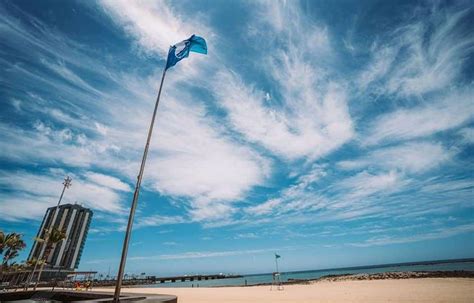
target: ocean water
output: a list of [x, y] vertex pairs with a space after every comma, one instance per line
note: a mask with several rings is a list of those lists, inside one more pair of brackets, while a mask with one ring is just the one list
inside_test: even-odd
[[[460, 261], [436, 263], [432, 262], [426, 262], [384, 265], [361, 267], [344, 268], [321, 270], [315, 270], [281, 273], [281, 281], [287, 281], [290, 279], [316, 279], [323, 276], [330, 275], [344, 274], [375, 273], [411, 271], [450, 271], [459, 270], [474, 271], [474, 259], [472, 260], [460, 262]], [[172, 282], [161, 283], [149, 285], [137, 286], [138, 287], [149, 287], [153, 288], [158, 287], [205, 287], [234, 286], [253, 285], [272, 282], [272, 273], [260, 274], [246, 275], [241, 278], [236, 278], [202, 281]]]

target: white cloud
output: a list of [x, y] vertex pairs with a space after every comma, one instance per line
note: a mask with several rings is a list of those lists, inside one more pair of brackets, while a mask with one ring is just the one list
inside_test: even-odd
[[115, 190], [124, 191], [130, 191], [131, 189], [129, 185], [123, 182], [119, 179], [114, 177], [98, 173], [90, 172], [89, 172], [85, 174], [86, 178], [92, 182]]
[[99, 133], [104, 136], [106, 136], [108, 131], [108, 128], [104, 125], [100, 123], [96, 122], [94, 124], [97, 131]]
[[428, 136], [443, 131], [458, 127], [474, 118], [474, 108], [472, 103], [473, 93], [472, 89], [464, 92], [451, 93], [446, 96], [437, 98], [434, 102], [405, 109], [398, 109], [390, 113], [381, 115], [370, 125], [367, 137], [363, 139], [364, 143], [370, 145], [385, 141], [389, 141], [404, 140]]
[[170, 246], [175, 246], [179, 244], [176, 242], [170, 241], [166, 241], [168, 242], [163, 242], [163, 245]]
[[216, 88], [215, 94], [220, 103], [227, 110], [230, 122], [234, 128], [246, 136], [248, 140], [259, 143], [271, 151], [288, 159], [295, 159], [303, 157], [317, 158], [327, 154], [339, 147], [351, 138], [353, 134], [352, 123], [348, 111], [345, 93], [341, 88], [334, 84], [329, 85], [326, 92], [321, 98], [297, 99], [286, 99], [287, 104], [286, 108], [271, 107], [264, 104], [265, 92], [247, 87], [237, 75], [230, 72], [222, 72], [218, 74], [219, 81]]
[[[254, 184], [259, 184], [264, 180], [269, 168], [269, 163], [251, 150], [232, 141], [207, 122], [206, 114], [201, 108], [185, 106], [176, 104], [176, 108], [169, 112], [162, 111], [158, 125], [160, 133], [157, 140], [163, 143], [156, 147], [165, 153], [163, 155], [150, 159], [150, 166], [154, 167], [154, 171], [149, 171], [148, 175], [156, 177], [156, 185], [162, 192], [183, 196], [190, 196], [215, 200], [232, 200], [237, 199]], [[186, 122], [186, 128], [181, 124]]]
[[265, 101], [269, 102], [271, 100], [271, 96], [267, 91], [265, 94], [265, 98], [264, 96]]
[[157, 215], [153, 215], [151, 216], [142, 216], [138, 217], [135, 224], [134, 223], [134, 228], [148, 227], [153, 226], [171, 225], [175, 224], [188, 223], [189, 221], [180, 216], [169, 216]]
[[[237, 143], [220, 133], [202, 108], [189, 105], [184, 107], [171, 99], [162, 107], [157, 127], [157, 137], [152, 144], [152, 152], [149, 157], [145, 174], [145, 186], [168, 195], [191, 198], [192, 214], [198, 220], [217, 219], [220, 215], [228, 217], [232, 206], [226, 204], [242, 199], [255, 184], [263, 184], [270, 171], [270, 163], [252, 150]], [[60, 162], [72, 167], [96, 167], [105, 170], [111, 169], [131, 182], [135, 179], [138, 167], [137, 162], [124, 161], [123, 157], [139, 159], [139, 151], [130, 150], [130, 146], [141, 147], [134, 136], [129, 136], [126, 130], [110, 128], [107, 137], [85, 138], [70, 131], [54, 129], [39, 121], [35, 126], [35, 131], [25, 131], [2, 125], [5, 130], [2, 134], [4, 138], [0, 144], [5, 152], [2, 156], [18, 162], [35, 161], [46, 163]], [[93, 183], [120, 191], [129, 191], [131, 186], [114, 177], [93, 173], [84, 175]], [[117, 154], [114, 146], [120, 146], [123, 150], [122, 154]], [[87, 188], [95, 192], [100, 189], [98, 185]], [[79, 201], [85, 199], [78, 196]], [[29, 149], [22, 148], [30, 145]], [[89, 141], [84, 144], [83, 140]]]
[[[183, 104], [168, 99], [165, 106], [160, 108], [160, 118], [158, 122], [160, 145], [155, 146], [160, 152], [160, 157], [151, 155], [146, 174], [151, 177], [156, 188], [166, 194], [192, 198], [190, 214], [196, 220], [227, 218], [235, 211], [229, 201], [240, 200], [253, 185], [262, 184], [269, 172], [269, 165], [266, 161], [249, 149], [236, 146], [235, 142], [225, 139], [215, 126], [205, 121], [209, 118], [202, 108]], [[289, 112], [283, 110], [271, 112], [273, 119], [267, 116], [267, 111], [261, 103], [269, 95], [259, 92], [259, 100], [250, 99], [247, 95], [237, 95], [238, 91], [249, 92], [248, 88], [237, 76], [223, 70], [215, 76], [219, 79], [212, 88], [219, 104], [224, 104], [229, 111], [234, 127], [250, 139], [290, 159], [306, 156], [317, 157], [327, 154], [347, 141], [352, 135], [352, 128], [343, 88], [331, 82], [325, 86], [323, 95], [312, 91], [300, 102], [295, 102]], [[104, 1], [102, 5], [112, 16], [117, 17], [116, 22], [137, 39], [140, 46], [149, 51], [166, 50], [163, 46], [178, 41], [198, 28], [209, 35], [212, 43], [213, 35], [202, 23], [191, 20], [184, 22], [167, 3], [163, 2], [158, 5], [147, 3], [140, 5], [136, 3]], [[301, 77], [293, 68], [304, 69], [309, 80], [304, 83], [308, 91], [319, 78], [313, 70], [305, 68], [305, 63], [290, 59], [292, 54], [282, 53], [276, 60], [280, 60], [287, 65], [286, 72], [291, 72], [291, 87], [286, 87], [288, 98], [300, 89]], [[314, 52], [314, 44], [320, 53], [328, 54], [329, 44], [327, 30], [313, 25], [310, 20], [305, 20], [306, 30], [297, 34], [306, 36], [304, 40]], [[291, 6], [291, 13], [282, 12], [286, 21], [290, 20], [296, 14], [302, 14], [296, 6]], [[306, 111], [303, 106], [316, 103], [313, 111]], [[293, 24], [292, 30], [297, 32], [301, 24]], [[167, 35], [154, 32], [159, 28]], [[283, 122], [275, 127], [275, 120]], [[239, 104], [238, 108], [233, 108], [231, 104]], [[289, 81], [278, 79], [282, 84]], [[245, 107], [248, 111], [238, 112]], [[263, 126], [264, 131], [257, 130]], [[181, 125], [186, 120], [186, 126]]]
[[235, 235], [234, 238], [235, 239], [253, 239], [258, 238], [258, 235], [255, 233], [249, 232], [251, 233], [240, 233]]
[[145, 260], [155, 260], [153, 259], [162, 260], [168, 260], [189, 259], [212, 258], [222, 257], [243, 255], [254, 254], [259, 254], [277, 251], [279, 249], [267, 248], [265, 249], [255, 249], [243, 250], [221, 251], [194, 251], [190, 252], [178, 253], [167, 255], [143, 256], [129, 257], [130, 261]]
[[103, 142], [89, 140], [85, 134], [74, 131], [68, 128], [53, 128], [38, 120], [30, 130], [0, 123], [0, 147], [4, 151], [0, 157], [22, 163], [28, 163], [32, 161], [39, 161], [45, 163], [55, 164], [60, 163], [75, 167], [88, 167], [94, 163], [110, 163], [110, 161], [105, 161], [106, 152], [113, 150], [113, 146]]
[[[57, 74], [53, 77], [20, 67], [10, 66], [23, 76], [25, 83], [38, 83], [64, 97], [68, 102], [61, 102], [61, 109], [57, 109], [58, 102], [53, 103], [38, 97], [25, 115], [29, 117], [44, 114], [32, 130], [1, 123], [0, 147], [4, 152], [2, 158], [19, 163], [32, 163], [62, 165], [72, 169], [83, 168], [112, 171], [114, 176], [87, 175], [96, 185], [91, 190], [96, 192], [98, 184], [112, 189], [111, 193], [129, 190], [129, 185], [135, 182], [154, 98], [159, 72], [154, 72], [149, 75], [125, 74], [109, 68], [101, 56], [86, 50], [61, 34], [50, 31], [48, 27], [38, 20], [38, 26], [46, 28], [36, 34], [42, 38], [31, 37], [28, 28], [8, 17], [8, 41], [22, 41], [16, 44], [20, 50], [34, 42], [37, 57], [46, 59], [39, 62]], [[243, 198], [253, 186], [264, 183], [270, 172], [270, 162], [248, 147], [228, 136], [225, 127], [202, 106], [195, 106], [202, 100], [181, 90], [173, 90], [170, 81], [181, 81], [183, 73], [188, 76], [190, 70], [196, 72], [200, 70], [192, 67], [185, 73], [175, 72], [167, 78], [168, 89], [163, 94], [146, 169], [144, 185], [146, 189], [158, 191], [167, 195], [186, 198], [190, 213], [197, 220], [217, 219], [221, 216], [228, 217], [233, 208], [232, 203]], [[104, 1], [102, 5], [115, 21], [135, 38], [143, 49], [163, 53], [170, 43], [178, 42], [198, 30], [209, 40], [214, 38], [205, 25], [187, 19], [183, 23], [167, 3]], [[108, 84], [103, 87], [85, 81], [77, 71], [76, 67], [83, 67]], [[53, 39], [60, 40], [58, 51], [52, 61], [49, 55], [56, 46]], [[199, 61], [197, 57], [182, 63]], [[57, 126], [57, 120], [69, 126]], [[99, 102], [89, 102], [92, 95]]]
[[357, 82], [361, 90], [366, 89], [369, 84], [377, 80], [381, 77], [385, 75], [390, 69], [396, 57], [396, 50], [390, 47], [383, 47], [374, 52], [371, 64], [364, 70], [361, 73], [358, 79], [357, 78]]
[[212, 89], [219, 105], [223, 106], [227, 111], [229, 120], [233, 128], [244, 135], [247, 140], [260, 144], [273, 153], [289, 160], [304, 158], [315, 159], [328, 154], [340, 147], [353, 137], [353, 125], [348, 109], [346, 92], [344, 86], [336, 82], [322, 66], [332, 57], [328, 31], [323, 27], [319, 27], [303, 13], [297, 2], [257, 2], [255, 17], [251, 25], [252, 29], [248, 38], [255, 41], [259, 49], [271, 48], [272, 52], [265, 56], [258, 67], [269, 76], [276, 86], [277, 95], [272, 95], [270, 99], [264, 88], [256, 87], [245, 82], [243, 78], [231, 71], [223, 70], [217, 73]]
[[[227, 224], [273, 222], [271, 215], [286, 223], [364, 217], [379, 212], [387, 215], [394, 210], [388, 198], [408, 184], [405, 173], [421, 173], [444, 163], [454, 154], [441, 145], [432, 143], [411, 143], [369, 152], [368, 156], [344, 163], [348, 167], [384, 169], [374, 172], [369, 169], [359, 174], [328, 185], [318, 186], [317, 182], [325, 176], [326, 171], [316, 167], [296, 180], [295, 184], [280, 190], [279, 196], [244, 209], [241, 222], [234, 219], [240, 204], [255, 185], [263, 185], [271, 174], [270, 161], [259, 154], [240, 137], [229, 136], [229, 128], [240, 132], [246, 140], [261, 145], [273, 154], [288, 160], [303, 160], [308, 164], [336, 150], [354, 137], [354, 124], [349, 113], [347, 88], [328, 67], [328, 62], [335, 59], [329, 30], [304, 16], [296, 2], [258, 4], [255, 38], [270, 37], [257, 46], [275, 45], [275, 50], [258, 65], [276, 89], [249, 85], [245, 78], [223, 69], [214, 76], [219, 80], [203, 86], [202, 71], [194, 66], [199, 57], [182, 61], [187, 73], [180, 73], [178, 68], [166, 80], [167, 87], [163, 96], [145, 174], [144, 188], [179, 198], [185, 213], [181, 216], [137, 216], [137, 227], [176, 224], [199, 221], [206, 226], [221, 226]], [[63, 96], [65, 103], [34, 100], [27, 110], [21, 105], [22, 114], [31, 116], [44, 115], [32, 130], [0, 124], [0, 141], [1, 157], [22, 164], [28, 163], [58, 165], [80, 171], [66, 197], [112, 214], [121, 213], [120, 198], [135, 181], [160, 71], [147, 75], [123, 74], [106, 66], [100, 55], [90, 53], [58, 33], [53, 32], [36, 20], [43, 31], [31, 35], [3, 13], [0, 21], [8, 21], [1, 30], [11, 45], [20, 45], [18, 52], [40, 49], [41, 64], [55, 72], [59, 81], [21, 66], [9, 65], [26, 83], [30, 80]], [[399, 68], [391, 61], [407, 44], [408, 39], [400, 46], [382, 43], [373, 47], [381, 55], [360, 76], [361, 87], [368, 87], [377, 79], [386, 76], [385, 89], [387, 93], [418, 94], [444, 88], [455, 79], [468, 46], [450, 38], [447, 22], [434, 32], [437, 38], [432, 38], [418, 63], [412, 47]], [[164, 54], [168, 46], [198, 31], [210, 41], [215, 38], [206, 25], [179, 16], [170, 2], [104, 1], [100, 3], [111, 18], [133, 38], [141, 51]], [[414, 139], [465, 125], [472, 117], [471, 92], [450, 94], [445, 100], [383, 114], [372, 125], [365, 143], [369, 145], [383, 142]], [[46, 173], [52, 184], [41, 184], [42, 190], [23, 187], [4, 204], [12, 218], [39, 218], [47, 205], [56, 200], [59, 192], [45, 190], [58, 183], [53, 173]], [[192, 84], [213, 92], [217, 103], [226, 110], [230, 127], [202, 106], [198, 94], [187, 94], [186, 89], [174, 90], [170, 82], [181, 81], [190, 75], [195, 79]], [[83, 79], [77, 69], [82, 67], [113, 86], [103, 89]], [[24, 205], [28, 199], [34, 200], [26, 212], [15, 211], [14, 205]], [[417, 26], [405, 29], [404, 39], [417, 36]], [[229, 62], [209, 63], [212, 73]], [[92, 172], [92, 167], [100, 172], [113, 171], [113, 176]], [[387, 205], [375, 199], [379, 196], [387, 197]], [[427, 211], [427, 204], [415, 211]], [[415, 48], [420, 42], [410, 40]]]
[[452, 227], [446, 227], [440, 228], [432, 232], [418, 234], [406, 236], [383, 236], [370, 238], [362, 242], [356, 243], [349, 243], [349, 245], [359, 247], [383, 246], [384, 245], [397, 244], [417, 242], [429, 240], [441, 239], [450, 237], [461, 234], [474, 232], [474, 224], [466, 224]]
[[214, 219], [231, 215], [232, 207], [228, 204], [242, 199], [251, 187], [264, 182], [270, 171], [270, 164], [267, 160], [248, 148], [240, 145], [224, 135], [207, 115], [203, 107], [191, 105], [182, 105], [168, 98], [167, 105], [162, 108], [157, 126], [159, 133], [156, 140], [160, 142], [155, 147], [160, 153], [150, 157], [145, 175], [152, 178], [151, 184], [162, 193], [169, 195], [192, 198], [190, 214], [197, 220]]
[[[2, 42], [15, 50], [15, 56], [29, 63], [39, 63], [43, 58], [59, 59], [69, 63], [80, 69], [98, 74], [111, 80], [110, 75], [103, 65], [95, 64], [96, 56], [89, 56], [91, 49], [88, 45], [82, 44], [67, 38], [55, 28], [47, 26], [39, 19], [22, 11], [18, 8], [14, 8], [15, 14], [7, 8], [7, 4], [0, 6], [0, 21], [1, 25], [0, 29], [2, 37]], [[25, 69], [17, 65], [19, 71], [24, 71], [26, 75], [32, 76], [35, 73], [30, 73]], [[29, 20], [28, 24], [21, 22], [20, 16]], [[42, 54], [37, 56], [31, 56], [32, 51]], [[41, 77], [37, 77], [36, 80], [43, 82]], [[46, 82], [52, 83], [47, 78]]]
[[395, 169], [413, 173], [423, 172], [436, 167], [444, 163], [453, 157], [454, 152], [446, 150], [441, 144], [438, 144], [426, 142], [413, 142], [395, 146], [373, 150], [366, 156], [358, 159], [338, 162], [338, 165], [345, 169], [358, 169], [368, 167], [375, 167], [390, 170]]
[[364, 171], [354, 176], [344, 179], [337, 184], [340, 188], [347, 189], [348, 191], [343, 198], [350, 201], [344, 201], [343, 203], [349, 203], [353, 200], [357, 200], [366, 197], [377, 194], [382, 194], [386, 195], [400, 190], [407, 182], [400, 174], [394, 171], [391, 171], [387, 173], [374, 174]]
[[[13, 195], [10, 193], [0, 193], [0, 216], [3, 221], [39, 220], [43, 217], [47, 208], [53, 206], [54, 202], [53, 197], [33, 195], [25, 193]], [[5, 184], [1, 184], [2, 188]]]
[[472, 128], [467, 127], [462, 129], [458, 132], [462, 137], [462, 142], [468, 144], [474, 144], [474, 128], [470, 127]]
[[126, 211], [122, 208], [121, 201], [122, 199], [119, 193], [109, 188], [106, 188], [90, 182], [80, 179], [76, 179], [75, 184], [68, 190], [68, 194], [65, 201], [72, 202], [77, 202], [86, 206], [90, 207], [96, 210], [120, 214]]
[[13, 107], [14, 107], [16, 111], [21, 111], [22, 109], [22, 101], [14, 98], [12, 100], [11, 98], [11, 103]]
[[[62, 179], [65, 175], [47, 174], [36, 174], [20, 171], [15, 173], [9, 172], [4, 172], [0, 173], [0, 187], [9, 189], [10, 195], [3, 194], [1, 201], [2, 218], [6, 220], [39, 219], [43, 216], [46, 208], [57, 204], [62, 188]], [[103, 187], [72, 174], [73, 182], [72, 186], [66, 190], [61, 204], [78, 202], [99, 211], [117, 214], [121, 214], [123, 212], [120, 195], [110, 188]]]
[[361, 73], [358, 81], [362, 90], [372, 82], [381, 83], [380, 90], [390, 94], [397, 94], [402, 96], [419, 95], [448, 88], [460, 76], [465, 61], [471, 53], [474, 46], [474, 36], [471, 30], [462, 26], [469, 13], [470, 9], [451, 8], [447, 9], [434, 6], [425, 16], [410, 20], [404, 25], [395, 29], [386, 37], [386, 41], [374, 46], [372, 50], [372, 60], [366, 69]]
[[326, 199], [325, 199], [316, 192], [314, 186], [318, 180], [327, 175], [323, 167], [318, 165], [313, 165], [308, 172], [299, 176], [294, 184], [280, 191], [278, 198], [270, 199], [262, 203], [245, 208], [244, 212], [252, 216], [260, 216], [272, 214], [281, 214], [300, 211], [307, 212], [319, 209], [328, 203]]
[[211, 221], [215, 223], [214, 225], [208, 225], [208, 227], [212, 226], [217, 227], [222, 225], [226, 225], [226, 223], [235, 211], [235, 209], [230, 203], [214, 202], [210, 202], [205, 200], [193, 201], [192, 205], [192, 209], [189, 211], [192, 218], [197, 221]]
[[60, 76], [70, 84], [84, 90], [84, 91], [89, 92], [97, 96], [101, 96], [102, 92], [96, 89], [95, 87], [88, 83], [81, 77], [76, 73], [69, 68], [65, 63], [60, 61], [58, 62], [51, 62], [45, 59], [40, 59], [41, 63], [52, 71], [56, 73]]
[[[317, 25], [314, 20], [307, 16], [301, 7], [299, 3], [295, 2], [276, 0], [278, 1], [259, 1], [252, 4], [255, 5], [255, 22], [252, 24], [257, 32], [251, 32], [251, 34], [266, 34], [267, 39], [284, 36], [291, 43], [298, 43], [311, 49], [311, 51], [316, 53], [323, 52], [328, 52], [330, 48], [329, 36], [326, 28]], [[268, 35], [270, 30], [275, 36]], [[302, 36], [306, 39], [301, 39]]]
[[115, 22], [137, 41], [141, 48], [150, 52], [157, 52], [162, 55], [167, 54], [169, 46], [174, 44], [189, 37], [196, 32], [203, 34], [209, 33], [206, 37], [210, 38], [210, 34], [206, 26], [187, 17], [179, 16], [173, 9], [169, 2], [161, 0], [155, 1], [145, 1], [107, 0], [101, 0], [100, 3], [103, 8], [110, 16], [111, 20]]
[[271, 199], [267, 201], [258, 205], [246, 208], [246, 212], [252, 215], [263, 215], [271, 213], [275, 210], [277, 206], [278, 206], [283, 202], [279, 199]]
[[459, 192], [465, 191], [469, 194], [473, 194], [474, 188], [474, 180], [460, 179], [462, 180], [439, 180], [438, 182], [434, 182], [426, 185], [421, 188], [421, 192], [426, 192], [436, 194], [440, 194], [450, 192], [461, 193]]

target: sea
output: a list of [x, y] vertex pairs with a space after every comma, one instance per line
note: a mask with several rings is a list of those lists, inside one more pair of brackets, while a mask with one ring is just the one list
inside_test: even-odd
[[[342, 268], [314, 270], [287, 272], [281, 272], [281, 281], [284, 282], [290, 279], [315, 279], [329, 275], [353, 274], [370, 273], [398, 272], [411, 271], [458, 271], [462, 270], [467, 271], [474, 271], [474, 258], [470, 259], [446, 260], [404, 263], [365, 266]], [[170, 282], [147, 285], [141, 285], [136, 287], [164, 288], [169, 287], [208, 287], [237, 286], [252, 285], [272, 283], [272, 273], [257, 274], [244, 275], [240, 278], [231, 278], [214, 280], [210, 280], [178, 282]]]

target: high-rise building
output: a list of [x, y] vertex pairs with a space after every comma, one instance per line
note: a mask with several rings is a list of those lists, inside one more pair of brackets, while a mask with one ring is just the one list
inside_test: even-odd
[[[42, 222], [36, 238], [45, 239], [45, 231], [53, 227], [66, 232], [66, 238], [53, 246], [46, 262], [47, 267], [52, 268], [58, 268], [68, 270], [73, 270], [78, 267], [88, 232], [93, 213], [91, 210], [76, 204], [65, 204], [58, 207], [52, 207], [48, 208]], [[35, 241], [29, 255], [28, 260], [44, 258], [44, 253], [46, 248], [46, 244]]]

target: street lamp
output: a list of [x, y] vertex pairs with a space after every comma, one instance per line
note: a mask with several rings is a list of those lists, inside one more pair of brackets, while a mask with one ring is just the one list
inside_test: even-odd
[[[66, 188], [70, 188], [72, 185], [72, 178], [66, 176], [63, 182], [63, 188], [59, 199], [56, 207], [54, 211], [53, 217], [51, 223], [51, 227], [53, 227], [59, 211], [59, 207], [63, 197]], [[45, 239], [34, 238], [38, 243], [42, 243], [41, 249], [37, 259], [38, 261], [42, 259], [45, 249], [48, 244], [49, 236], [49, 230], [44, 227], [45, 233]], [[33, 278], [38, 264], [38, 262], [36, 262], [32, 272], [31, 277], [28, 281], [26, 286], [26, 290], [28, 290], [29, 284]], [[43, 260], [36, 282], [34, 288], [36, 291], [36, 287], [40, 279], [44, 264], [46, 260]]]

